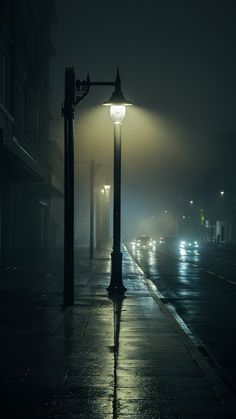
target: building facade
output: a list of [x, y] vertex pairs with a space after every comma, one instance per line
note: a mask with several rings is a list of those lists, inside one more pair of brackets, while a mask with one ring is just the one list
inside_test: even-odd
[[40, 257], [62, 246], [63, 217], [62, 210], [63, 186], [63, 156], [56, 143], [52, 141], [49, 132], [50, 117], [49, 106], [50, 87], [49, 82], [49, 66], [53, 51], [50, 35], [50, 29], [55, 20], [55, 12], [52, 0], [43, 0], [39, 2], [10, 0], [2, 0], [0, 14], [0, 269], [27, 264]]

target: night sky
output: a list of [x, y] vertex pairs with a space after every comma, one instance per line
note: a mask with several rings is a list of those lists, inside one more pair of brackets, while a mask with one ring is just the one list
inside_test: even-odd
[[[236, 71], [236, 1], [222, 0], [181, 0], [147, 1], [122, 0], [115, 2], [104, 0], [97, 1], [55, 0], [57, 12], [57, 22], [53, 29], [53, 40], [55, 52], [51, 67], [51, 107], [56, 126], [61, 127], [60, 116], [64, 93], [63, 79], [65, 66], [75, 66], [77, 79], [84, 79], [89, 71], [92, 81], [114, 80], [117, 64], [120, 70], [123, 94], [135, 104], [128, 110], [126, 119], [122, 126], [123, 218], [125, 229], [132, 223], [137, 226], [138, 219], [150, 217], [169, 206], [174, 207], [179, 198], [188, 199], [201, 199], [201, 206], [208, 204], [203, 200], [212, 189], [225, 187], [222, 156], [228, 146], [231, 154], [235, 151], [232, 139], [236, 141], [235, 107], [236, 87], [235, 79]], [[78, 190], [78, 209], [81, 219], [86, 216], [88, 200], [88, 168], [85, 163], [94, 158], [102, 164], [96, 182], [112, 181], [113, 128], [106, 108], [100, 106], [112, 93], [110, 88], [93, 87], [86, 98], [76, 107], [75, 130], [76, 179]], [[132, 212], [135, 207], [135, 218]]]

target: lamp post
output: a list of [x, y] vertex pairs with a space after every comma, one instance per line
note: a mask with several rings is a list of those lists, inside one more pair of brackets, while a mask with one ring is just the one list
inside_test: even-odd
[[[64, 118], [64, 145], [65, 149], [64, 154], [64, 173], [65, 178], [64, 187], [64, 306], [72, 306], [74, 303], [74, 146], [73, 129], [74, 111], [75, 107], [89, 92], [91, 86], [115, 86], [114, 99], [117, 106], [119, 102], [117, 94], [122, 93], [120, 88], [121, 84], [119, 74], [117, 71], [117, 76], [115, 81], [104, 81], [100, 82], [90, 81], [89, 74], [86, 80], [75, 80], [75, 72], [73, 67], [67, 67], [65, 71], [65, 100], [62, 109], [62, 114]], [[125, 104], [122, 102], [120, 104], [122, 109]], [[123, 94], [120, 100], [124, 101]]]
[[111, 276], [110, 283], [107, 289], [110, 294], [123, 294], [126, 290], [123, 284], [122, 277], [122, 263], [121, 240], [121, 126], [126, 114], [126, 107], [132, 104], [125, 99], [121, 90], [121, 86], [119, 72], [117, 72], [116, 83], [116, 87], [109, 101], [105, 102], [104, 105], [110, 107], [110, 115], [114, 125], [114, 165], [113, 169], [114, 173], [114, 190], [113, 213], [113, 247], [111, 255]]

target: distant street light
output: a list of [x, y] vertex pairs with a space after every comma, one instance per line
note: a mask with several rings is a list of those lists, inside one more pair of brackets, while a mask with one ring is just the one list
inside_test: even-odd
[[119, 71], [117, 71], [116, 84], [115, 89], [109, 101], [105, 102], [104, 105], [110, 107], [110, 115], [114, 125], [114, 190], [113, 213], [113, 249], [111, 255], [111, 278], [109, 286], [107, 289], [110, 294], [123, 294], [126, 290], [123, 284], [122, 277], [122, 264], [121, 241], [121, 126], [126, 114], [126, 106], [131, 106], [131, 103], [125, 99], [121, 90]]
[[220, 196], [223, 197], [224, 197], [225, 192], [224, 191], [220, 191]]
[[107, 185], [103, 185], [105, 191], [109, 192], [111, 187], [110, 185], [106, 184]]
[[189, 204], [192, 206], [194, 203], [194, 201], [192, 200], [190, 200]]

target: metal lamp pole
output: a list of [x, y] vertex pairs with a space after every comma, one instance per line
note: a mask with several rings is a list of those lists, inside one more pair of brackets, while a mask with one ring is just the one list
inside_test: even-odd
[[126, 289], [123, 284], [122, 279], [122, 263], [121, 240], [121, 124], [114, 123], [114, 190], [113, 213], [113, 249], [111, 255], [111, 281], [108, 290], [111, 293], [117, 292], [120, 293], [124, 293]]
[[114, 190], [113, 213], [113, 249], [111, 255], [111, 277], [109, 286], [107, 289], [110, 294], [123, 294], [126, 290], [123, 284], [122, 277], [122, 263], [121, 240], [121, 126], [126, 114], [126, 106], [132, 105], [124, 97], [121, 91], [119, 72], [117, 72], [116, 83], [116, 88], [110, 100], [103, 105], [110, 106], [110, 115], [114, 125]]
[[90, 256], [90, 260], [92, 260], [94, 256], [94, 187], [95, 167], [95, 161], [92, 159], [90, 163], [90, 253], [89, 251]]

